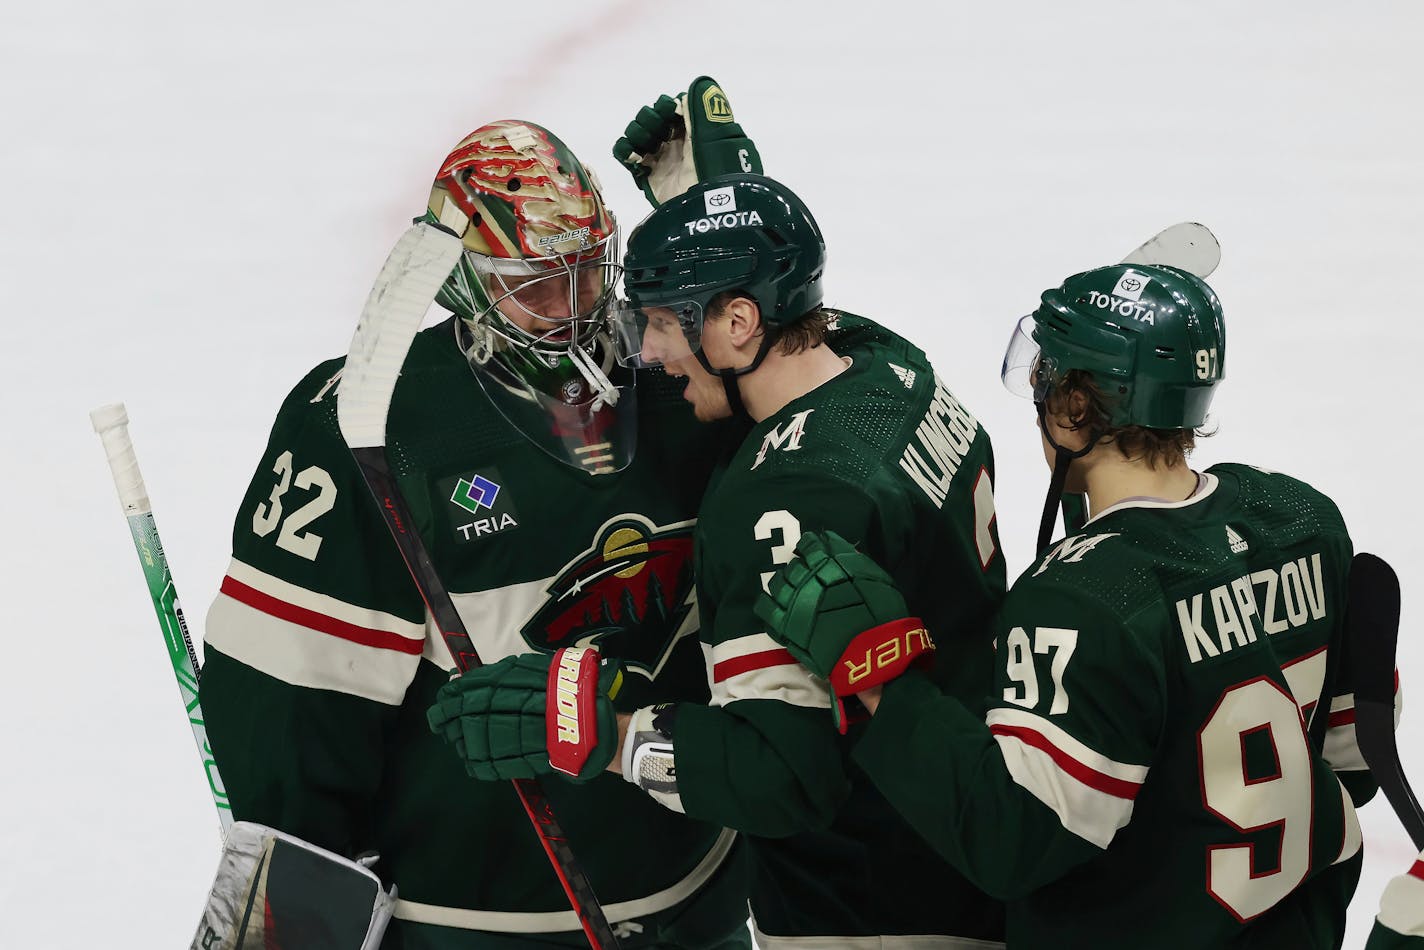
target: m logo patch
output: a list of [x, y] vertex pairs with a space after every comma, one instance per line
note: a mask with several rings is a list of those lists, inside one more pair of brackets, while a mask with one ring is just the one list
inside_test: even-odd
[[808, 409], [795, 414], [786, 424], [783, 432], [782, 426], [773, 428], [765, 437], [750, 470], [755, 470], [765, 459], [768, 452], [773, 449], [790, 452], [799, 450], [801, 441], [805, 433], [806, 420], [815, 409]]

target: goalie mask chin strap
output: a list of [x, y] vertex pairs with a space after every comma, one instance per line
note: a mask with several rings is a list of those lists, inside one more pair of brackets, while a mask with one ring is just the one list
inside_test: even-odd
[[1044, 401], [1035, 401], [1042, 434], [1055, 451], [1052, 474], [1038, 533], [1037, 544], [1037, 553], [1042, 554], [1049, 545], [1062, 497], [1068, 471], [1072, 461], [1089, 453], [1096, 445], [1103, 433], [1095, 427], [1089, 431], [1089, 438], [1084, 447], [1077, 451], [1071, 451], [1058, 444], [1049, 430]]

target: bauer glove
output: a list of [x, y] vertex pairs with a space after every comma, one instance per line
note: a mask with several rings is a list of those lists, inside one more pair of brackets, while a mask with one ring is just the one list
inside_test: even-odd
[[885, 570], [833, 531], [804, 533], [796, 547], [797, 557], [779, 569], [754, 606], [755, 614], [767, 623], [769, 635], [780, 642], [809, 670], [828, 681], [836, 698], [833, 709], [839, 731], [845, 732], [843, 698], [882, 684], [903, 673], [915, 661], [927, 661], [934, 645], [920, 618], [908, 617], [905, 601]]
[[693, 81], [688, 91], [673, 98], [663, 94], [652, 106], [642, 107], [613, 147], [613, 156], [629, 170], [637, 184], [655, 207], [687, 190], [693, 185], [716, 176], [735, 173], [762, 173], [762, 165], [757, 149], [735, 121], [726, 96], [712, 77], [702, 76]]
[[580, 783], [603, 773], [619, 745], [616, 715], [611, 699], [622, 684], [621, 666], [614, 662], [602, 663], [598, 650], [591, 648], [564, 648], [553, 654], [531, 653], [508, 657], [489, 665], [473, 669], [443, 686], [427, 714], [431, 730], [451, 744], [465, 763], [467, 772], [479, 780], [529, 779], [557, 771]]

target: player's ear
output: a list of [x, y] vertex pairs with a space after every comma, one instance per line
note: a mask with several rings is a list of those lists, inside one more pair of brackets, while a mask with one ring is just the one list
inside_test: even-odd
[[1065, 406], [1067, 418], [1071, 425], [1076, 426], [1084, 424], [1087, 420], [1090, 409], [1090, 401], [1088, 396], [1082, 389], [1074, 387], [1066, 392]]
[[751, 343], [763, 333], [763, 326], [759, 308], [755, 301], [748, 297], [738, 296], [729, 301], [726, 307], [726, 313], [729, 319], [729, 337], [732, 344], [739, 347]]

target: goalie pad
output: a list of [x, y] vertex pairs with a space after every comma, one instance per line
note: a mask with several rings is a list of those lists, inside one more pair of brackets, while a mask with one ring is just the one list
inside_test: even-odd
[[365, 864], [342, 857], [264, 825], [236, 821], [228, 832], [213, 887], [190, 950], [377, 950], [392, 913], [396, 890], [384, 891], [378, 878]]

